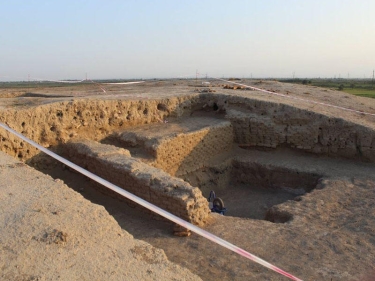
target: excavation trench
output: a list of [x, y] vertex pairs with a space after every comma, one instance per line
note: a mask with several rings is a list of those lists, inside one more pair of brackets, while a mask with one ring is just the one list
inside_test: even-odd
[[[215, 249], [215, 253], [221, 253], [217, 256], [212, 257], [212, 243], [196, 235], [186, 238], [173, 236], [173, 223], [158, 219], [151, 213], [106, 190], [82, 175], [67, 168], [60, 163], [45, 155], [41, 154], [28, 161], [38, 169], [54, 178], [62, 179], [66, 184], [92, 202], [104, 206], [109, 213], [116, 219], [120, 226], [137, 238], [145, 241], [156, 247], [163, 249], [170, 260], [190, 269], [205, 280], [209, 280], [225, 277], [226, 281], [238, 277], [239, 273], [232, 268], [247, 266], [246, 261], [237, 259], [224, 250]], [[228, 209], [226, 218], [235, 220], [234, 216], [259, 220], [266, 219], [272, 222], [284, 223], [289, 221], [293, 218], [293, 214], [281, 213], [272, 209], [275, 204], [281, 204], [287, 200], [299, 200], [300, 196], [314, 188], [318, 180], [318, 175], [279, 167], [260, 164], [255, 162], [243, 161], [238, 157], [219, 162], [212, 161], [218, 165], [198, 169], [185, 175], [184, 180], [190, 182], [192, 186], [202, 186], [203, 199], [207, 197], [210, 190], [215, 190], [217, 195], [223, 199]], [[68, 156], [70, 148], [66, 145], [54, 148], [59, 154]], [[214, 215], [210, 215], [211, 219], [208, 219], [208, 231], [218, 218]], [[228, 257], [236, 261], [235, 265], [227, 262]], [[240, 273], [244, 280], [248, 277], [247, 273]], [[227, 153], [223, 156], [227, 157], [233, 153]], [[212, 265], [207, 268], [206, 263]], [[97, 143], [98, 147], [104, 144]], [[255, 220], [249, 220], [250, 223]]]
[[[298, 200], [301, 196], [314, 189], [322, 175], [297, 169], [284, 168], [281, 163], [265, 164], [246, 157], [248, 150], [240, 149], [233, 141], [231, 122], [221, 119], [204, 117], [176, 120], [168, 124], [144, 125], [119, 131], [106, 137], [100, 142], [85, 140], [73, 141], [58, 147], [59, 153], [73, 162], [136, 195], [184, 219], [198, 225], [204, 225], [209, 219], [208, 197], [211, 191], [215, 191], [217, 196], [224, 200], [227, 216], [241, 217], [261, 220], [265, 219], [274, 222], [286, 222], [292, 219], [292, 214], [280, 214], [268, 211], [274, 206], [290, 200]], [[56, 163], [51, 165], [46, 158], [39, 155], [28, 161], [35, 167], [74, 185], [71, 172], [59, 170], [60, 165]], [[129, 202], [113, 192], [92, 182], [88, 185], [93, 186], [102, 193], [126, 202], [134, 208], [134, 203]], [[82, 183], [75, 189], [81, 192]]]
[[[297, 158], [296, 165], [289, 165], [292, 151], [309, 152], [317, 155], [336, 156], [375, 162], [375, 136], [373, 132], [358, 124], [281, 104], [221, 95], [201, 95], [159, 101], [74, 101], [6, 114], [1, 121], [6, 120], [8, 125], [32, 139], [100, 176], [185, 219], [205, 227], [210, 227], [211, 218], [218, 217], [209, 213], [207, 198], [211, 189], [224, 200], [227, 210], [224, 221], [239, 219], [232, 217], [248, 218], [250, 223], [272, 228], [277, 226], [268, 222], [282, 223], [291, 222], [297, 214], [280, 211], [277, 207], [290, 200], [298, 201], [315, 188], [324, 173], [307, 168]], [[220, 269], [198, 266], [203, 247], [208, 258], [212, 245], [202, 246], [205, 242], [193, 236], [188, 239], [173, 237], [172, 224], [163, 220], [156, 220], [153, 215], [101, 187], [79, 174], [65, 167], [12, 136], [1, 132], [2, 150], [23, 160], [40, 171], [62, 180], [69, 186], [94, 203], [103, 205], [122, 227], [135, 236], [165, 250], [169, 258], [189, 268], [207, 280], [226, 272], [228, 281], [235, 276], [225, 258], [215, 257], [211, 264], [220, 264]], [[286, 162], [273, 154], [285, 147]], [[189, 254], [180, 254], [182, 242]], [[262, 148], [270, 149], [262, 154], [253, 152]], [[187, 261], [186, 255], [193, 257]], [[252, 148], [247, 150], [238, 147]]]
[[[180, 216], [197, 224], [206, 224], [206, 228], [217, 220], [216, 216], [209, 214], [207, 198], [210, 191], [215, 190], [216, 194], [224, 200], [227, 210], [226, 217], [238, 217], [282, 223], [292, 220], [294, 215], [283, 212], [273, 211], [272, 207], [311, 191], [317, 183], [319, 175], [281, 167], [275, 162], [273, 166], [242, 158], [250, 151], [238, 148], [233, 141], [232, 124], [224, 119], [190, 119], [169, 124], [170, 128], [162, 124], [145, 125], [122, 130], [104, 138], [99, 142], [87, 140], [76, 140], [60, 146], [51, 148], [61, 155], [102, 177]], [[73, 171], [46, 155], [42, 153], [29, 159], [28, 163], [45, 173], [60, 179], [91, 202], [102, 205], [117, 221], [119, 225], [135, 237], [143, 240], [158, 248], [163, 249], [170, 260], [190, 269], [205, 280], [223, 278], [229, 280], [243, 275], [244, 280], [249, 278], [248, 273], [239, 274], [234, 268], [248, 266], [244, 260], [239, 260], [220, 249], [215, 249], [215, 253], [221, 253], [212, 258], [212, 243], [195, 235], [188, 238], [180, 238], [172, 235], [173, 224], [159, 218], [155, 219], [155, 215], [98, 185], [82, 175]], [[196, 213], [178, 213], [188, 205], [181, 204], [181, 194], [169, 187], [180, 187], [193, 197]], [[157, 196], [159, 190], [161, 194], [170, 193], [170, 197]], [[234, 265], [226, 262], [228, 257], [236, 261]], [[151, 198], [150, 191], [154, 187], [155, 197]], [[199, 187], [199, 192], [194, 191], [194, 187]], [[157, 186], [152, 186], [151, 181]], [[174, 163], [169, 160], [174, 159]]]
[[102, 143], [113, 145], [129, 150], [132, 156], [140, 160], [144, 163], [162, 170], [175, 177], [179, 177], [194, 187], [199, 187], [204, 197], [208, 199], [209, 195], [212, 190], [226, 203], [227, 210], [226, 215], [232, 216], [256, 219], [267, 219], [271, 221], [286, 222], [285, 218], [281, 220], [273, 217], [277, 214], [270, 215], [266, 213], [271, 207], [309, 192], [315, 188], [321, 175], [295, 168], [294, 169], [286, 168], [277, 161], [272, 165], [255, 162], [250, 158], [244, 160], [248, 150], [238, 148], [233, 138], [233, 124], [225, 119], [208, 117], [195, 117], [173, 121], [168, 124], [145, 125], [114, 133], [102, 140]]
[[208, 198], [211, 190], [215, 191], [216, 196], [220, 197], [224, 202], [227, 209], [225, 215], [230, 216], [257, 219], [263, 219], [273, 222], [286, 222], [292, 219], [292, 215], [285, 216], [285, 214], [279, 215], [273, 212], [269, 212], [273, 206], [284, 203], [289, 200], [300, 200], [303, 195], [312, 191], [317, 185], [321, 176], [315, 173], [298, 171], [277, 166], [278, 165], [265, 165], [253, 162], [240, 161], [235, 158], [223, 165], [201, 169], [184, 177], [184, 179], [194, 185], [200, 186], [204, 196]]

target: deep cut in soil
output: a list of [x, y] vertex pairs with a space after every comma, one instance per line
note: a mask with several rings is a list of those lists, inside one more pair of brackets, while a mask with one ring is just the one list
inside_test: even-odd
[[[215, 93], [198, 93], [183, 80], [146, 83], [127, 89], [109, 86], [106, 96], [95, 88], [39, 89], [27, 97], [17, 98], [27, 91], [10, 94], [2, 91], [0, 120], [37, 142], [62, 154], [67, 141], [92, 140], [127, 148], [127, 144], [118, 140], [122, 133], [135, 133], [135, 146], [129, 147], [131, 156], [141, 160], [146, 164], [169, 173], [166, 177], [176, 176], [201, 189], [206, 199], [211, 189], [223, 199], [227, 210], [226, 215], [210, 214], [204, 229], [231, 242], [305, 280], [365, 280], [375, 272], [375, 222], [375, 129], [373, 117], [272, 95], [254, 91], [224, 89], [220, 83], [212, 83]], [[182, 266], [206, 280], [284, 280], [285, 278], [263, 267], [232, 253], [194, 234], [184, 238], [173, 236], [173, 223], [158, 220], [116, 196], [109, 196], [97, 190], [97, 186], [82, 176], [41, 154], [35, 148], [0, 130], [1, 150], [21, 160], [56, 179], [61, 179], [71, 188], [93, 203], [104, 206], [122, 229], [164, 251], [169, 260]], [[338, 92], [268, 81], [242, 81], [252, 85], [296, 97], [306, 98], [305, 92], [309, 91], [309, 99], [374, 113], [375, 102]], [[49, 245], [72, 246], [72, 255], [86, 253], [85, 245], [70, 244], [74, 236], [57, 226], [37, 235], [27, 247], [19, 243], [3, 250], [5, 259], [20, 272], [29, 262], [15, 260], [16, 252], [26, 251], [32, 260], [37, 260], [32, 243], [44, 243], [43, 237], [62, 237]], [[131, 252], [134, 258], [157, 266], [157, 250], [136, 246]], [[53, 205], [45, 204], [28, 210], [32, 216], [41, 220], [48, 216], [57, 216], [60, 211], [44, 212]], [[185, 129], [165, 135], [162, 131], [175, 122], [201, 125], [190, 131]], [[98, 252], [104, 253], [109, 242], [104, 239], [96, 245]], [[11, 194], [0, 194], [2, 204], [10, 203]], [[100, 232], [106, 224], [96, 225], [95, 217], [88, 222]], [[3, 229], [2, 240], [12, 241], [11, 233]], [[150, 137], [142, 126], [149, 127], [154, 136]], [[113, 275], [116, 280], [123, 280], [124, 276]], [[111, 265], [100, 264], [104, 271]], [[75, 237], [86, 237], [84, 233], [77, 233]], [[134, 173], [142, 177], [142, 172], [135, 169]], [[2, 268], [9, 269], [7, 263], [1, 263]], [[87, 261], [101, 258], [93, 255]], [[0, 169], [16, 169], [5, 165]], [[82, 276], [87, 277], [89, 273], [81, 271]], [[72, 200], [71, 207], [75, 208], [76, 201]], [[169, 192], [175, 187], [171, 186], [165, 189]], [[31, 271], [26, 275], [33, 278]]]

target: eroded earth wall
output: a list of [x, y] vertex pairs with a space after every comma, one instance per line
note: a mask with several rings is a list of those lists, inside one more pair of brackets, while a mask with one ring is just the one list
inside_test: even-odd
[[150, 166], [137, 159], [131, 157], [127, 150], [108, 145], [102, 144], [88, 140], [84, 140], [77, 142], [68, 142], [65, 146], [65, 153], [71, 161], [85, 168], [95, 174], [115, 184], [155, 205], [197, 225], [203, 225], [208, 217], [209, 212], [207, 200], [203, 197], [201, 192], [198, 187], [193, 187], [189, 184], [178, 178], [172, 177], [168, 174], [156, 168]]
[[[160, 122], [167, 116], [173, 116], [177, 117], [181, 115], [185, 109], [189, 110], [193, 96], [185, 96], [156, 100], [150, 100], [146, 99], [134, 100], [92, 99], [87, 98], [61, 102], [57, 102], [29, 108], [14, 108], [0, 112], [0, 121], [29, 138], [46, 147], [52, 147], [66, 142], [77, 137], [98, 140], [103, 138], [113, 131], [127, 128], [132, 126], [156, 122]], [[10, 155], [17, 157], [21, 160], [26, 160], [37, 154], [38, 150], [22, 141], [17, 137], [0, 128], [0, 149]]]
[[[132, 126], [162, 121], [166, 117], [178, 117], [200, 110], [216, 109], [215, 115], [219, 111], [225, 112], [225, 117], [232, 123], [234, 135], [234, 142], [246, 146], [275, 148], [281, 146], [285, 146], [318, 154], [343, 156], [349, 158], [357, 158], [375, 163], [375, 134], [374, 129], [342, 119], [294, 107], [289, 105], [244, 97], [218, 94], [201, 94], [199, 95], [183, 96], [159, 100], [102, 100], [86, 99], [47, 104], [33, 108], [17, 109], [12, 109], [1, 112], [0, 121], [35, 141], [46, 147], [62, 144], [76, 137], [99, 140], [116, 130], [121, 130]], [[1, 150], [22, 160], [29, 159], [39, 151], [1, 129], [0, 128], [0, 144]]]
[[235, 142], [245, 147], [261, 147], [276, 148], [280, 146], [303, 150], [307, 152], [326, 155], [334, 155], [349, 158], [355, 158], [371, 162], [375, 162], [375, 134], [374, 129], [339, 118], [301, 109], [288, 105], [242, 97], [226, 96], [222, 95], [215, 98], [211, 95], [201, 95], [202, 103], [216, 103], [220, 109], [220, 104], [225, 104], [226, 114], [226, 118], [232, 122]]

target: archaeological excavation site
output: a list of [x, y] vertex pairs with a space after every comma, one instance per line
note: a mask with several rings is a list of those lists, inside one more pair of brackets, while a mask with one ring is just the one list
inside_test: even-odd
[[[49, 150], [107, 181], [255, 255], [303, 280], [374, 280], [375, 269], [375, 100], [354, 96], [338, 91], [266, 80], [245, 80], [240, 82], [251, 87], [236, 87], [222, 81], [205, 82], [178, 79], [127, 85], [104, 85], [105, 92], [94, 84], [58, 87], [43, 85], [20, 88], [0, 87], [0, 122]], [[0, 280], [288, 280], [288, 278], [232, 252], [175, 224], [98, 183], [39, 150], [2, 127], [0, 131], [0, 203], [2, 224], [0, 242]], [[220, 201], [223, 213], [213, 212], [209, 200], [212, 190]]]

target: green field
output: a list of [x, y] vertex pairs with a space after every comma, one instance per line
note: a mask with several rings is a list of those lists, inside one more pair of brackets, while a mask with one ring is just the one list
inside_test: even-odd
[[357, 89], [345, 89], [345, 87], [343, 91], [347, 93], [359, 96], [371, 98], [375, 98], [375, 90]]
[[310, 85], [325, 88], [329, 88], [329, 89], [342, 91], [347, 93], [359, 96], [371, 98], [375, 98], [375, 82], [371, 79], [339, 79], [341, 78], [335, 79], [311, 79], [305, 78], [307, 79], [288, 79], [280, 80], [280, 82], [292, 83], [297, 84]]

